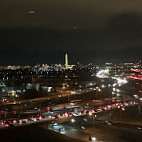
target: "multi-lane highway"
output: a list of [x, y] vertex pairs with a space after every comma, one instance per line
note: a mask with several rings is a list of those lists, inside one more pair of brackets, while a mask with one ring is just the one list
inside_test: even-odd
[[[34, 124], [40, 124], [40, 127], [58, 132], [64, 135], [78, 139], [83, 141], [87, 141], [90, 139], [97, 141], [107, 141], [111, 142], [115, 141], [116, 142], [128, 140], [129, 133], [131, 133], [132, 139], [135, 133], [137, 135], [141, 134], [141, 126], [134, 126], [134, 129], [132, 129], [127, 125], [123, 128], [123, 124], [118, 124], [118, 119], [116, 119], [112, 122], [109, 121], [109, 117], [104, 117], [103, 115], [107, 113], [112, 111], [119, 110], [124, 112], [128, 108], [134, 107], [138, 105], [138, 102], [134, 99], [125, 94], [115, 86], [111, 86], [103, 87], [106, 85], [101, 85], [96, 87], [90, 88], [87, 89], [87, 93], [72, 94], [72, 93], [61, 96], [54, 96], [55, 100], [58, 99], [58, 102], [50, 105], [48, 104], [46, 109], [42, 108], [32, 109], [24, 110], [20, 113], [22, 113], [22, 118], [17, 118], [13, 119], [12, 117], [1, 121], [0, 128], [16, 127]], [[25, 104], [30, 101], [31, 105], [34, 101], [41, 101], [51, 99], [52, 98], [38, 98], [33, 100], [27, 100], [16, 102], [10, 105], [18, 105]], [[62, 104], [60, 103], [64, 98], [68, 98]], [[122, 135], [124, 131], [126, 133], [126, 137]], [[113, 95], [115, 87], [116, 93]], [[46, 121], [49, 126], [45, 125]], [[42, 125], [43, 121], [45, 123]], [[42, 109], [45, 111], [40, 110]]]

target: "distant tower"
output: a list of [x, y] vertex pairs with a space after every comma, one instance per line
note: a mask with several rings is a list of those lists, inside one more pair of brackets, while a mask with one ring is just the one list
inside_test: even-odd
[[68, 69], [68, 54], [66, 52], [65, 57], [65, 68]]

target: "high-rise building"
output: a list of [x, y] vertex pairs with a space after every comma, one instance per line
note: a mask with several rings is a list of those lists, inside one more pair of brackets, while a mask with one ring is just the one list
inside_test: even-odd
[[4, 83], [4, 82], [0, 80], [0, 106], [1, 104], [1, 103], [8, 100], [8, 89]]
[[2, 97], [6, 97], [8, 94], [8, 89], [4, 83], [4, 81], [3, 83], [0, 79], [0, 99]]
[[68, 69], [68, 54], [66, 52], [65, 57], [65, 69]]

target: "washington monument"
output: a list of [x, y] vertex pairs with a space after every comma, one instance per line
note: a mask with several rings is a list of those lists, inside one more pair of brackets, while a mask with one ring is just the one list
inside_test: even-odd
[[65, 69], [68, 69], [68, 54], [66, 52], [65, 57]]

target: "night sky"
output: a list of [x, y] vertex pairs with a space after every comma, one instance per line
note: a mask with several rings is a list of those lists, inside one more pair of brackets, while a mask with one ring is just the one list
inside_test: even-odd
[[69, 55], [69, 63], [77, 63], [75, 62], [86, 63], [90, 62], [97, 63], [113, 62], [134, 61], [138, 61], [141, 59], [142, 49], [142, 0], [0, 0], [0, 65], [21, 64], [28, 64], [45, 63], [49, 64], [56, 63], [64, 63], [64, 55], [67, 51]]

